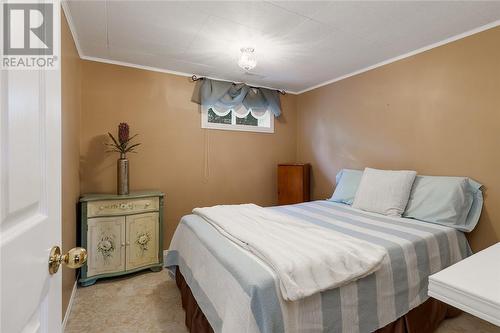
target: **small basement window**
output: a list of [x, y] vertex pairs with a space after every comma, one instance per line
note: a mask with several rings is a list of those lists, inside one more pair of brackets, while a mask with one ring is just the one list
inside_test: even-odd
[[274, 133], [274, 117], [269, 110], [262, 112], [253, 112], [251, 109], [246, 111], [243, 107], [237, 110], [232, 109], [222, 112], [218, 112], [214, 107], [202, 107], [202, 128], [239, 131], [246, 131], [270, 133]]

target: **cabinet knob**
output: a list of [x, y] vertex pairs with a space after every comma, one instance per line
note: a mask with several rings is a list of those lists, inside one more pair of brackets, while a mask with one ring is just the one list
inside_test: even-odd
[[146, 207], [150, 206], [150, 202], [146, 202], [145, 205]]
[[124, 247], [125, 245], [125, 243], [121, 243], [121, 247]]
[[100, 206], [99, 209], [102, 210], [104, 209], [104, 206]]

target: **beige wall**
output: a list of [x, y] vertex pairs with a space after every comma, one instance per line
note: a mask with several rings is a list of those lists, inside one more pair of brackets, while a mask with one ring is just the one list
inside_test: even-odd
[[500, 28], [496, 28], [452, 43], [300, 95], [297, 100], [298, 120], [297, 152], [298, 160], [312, 163], [313, 177], [312, 183], [314, 199], [330, 196], [335, 182], [335, 174], [342, 168], [363, 168], [367, 166], [378, 168], [413, 169], [422, 174], [469, 176], [485, 185], [485, 203], [480, 223], [470, 236], [472, 247], [478, 250], [500, 240], [500, 119]]
[[105, 153], [104, 143], [108, 140], [105, 134], [109, 131], [116, 133], [118, 122], [129, 122], [132, 134], [139, 133], [137, 141], [142, 143], [137, 154], [129, 154], [131, 190], [158, 189], [166, 193], [164, 248], [168, 248], [169, 242], [181, 216], [190, 213], [194, 207], [221, 204], [251, 202], [263, 205], [276, 205], [276, 163], [294, 161], [296, 152], [296, 96], [288, 95], [282, 98], [283, 114], [275, 123], [275, 134], [209, 130], [201, 129], [199, 107], [190, 101], [194, 86], [188, 78], [172, 75], [88, 61], [84, 61], [82, 69], [82, 116], [81, 149], [82, 192], [116, 192], [116, 153]]
[[[80, 74], [81, 62], [74, 44], [64, 13], [61, 11], [61, 38], [62, 102], [62, 247], [63, 253], [76, 245], [76, 234], [77, 218], [76, 207], [80, 192], [79, 168], [80, 160], [79, 144], [80, 138], [80, 116], [81, 94], [81, 79]], [[62, 275], [63, 318], [66, 311], [75, 280], [75, 270], [64, 268], [63, 267]]]

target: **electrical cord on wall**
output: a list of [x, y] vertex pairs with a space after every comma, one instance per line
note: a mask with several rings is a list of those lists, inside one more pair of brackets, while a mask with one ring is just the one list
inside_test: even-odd
[[209, 166], [210, 166], [209, 160], [210, 150], [210, 134], [209, 136], [210, 131], [209, 129], [205, 129], [204, 138], [205, 143], [204, 148], [204, 168], [203, 183], [208, 183], [210, 175], [210, 170]]

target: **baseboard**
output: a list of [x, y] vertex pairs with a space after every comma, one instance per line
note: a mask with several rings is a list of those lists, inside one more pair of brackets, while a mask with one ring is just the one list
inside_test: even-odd
[[77, 276], [73, 287], [71, 295], [65, 314], [62, 324], [62, 328], [61, 332], [64, 333], [65, 331], [66, 325], [69, 318], [76, 293], [78, 280], [79, 276]]

